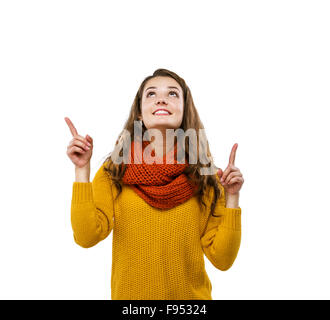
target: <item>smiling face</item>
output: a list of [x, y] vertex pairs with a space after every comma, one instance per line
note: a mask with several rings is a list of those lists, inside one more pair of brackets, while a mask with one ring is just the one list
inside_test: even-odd
[[[155, 128], [160, 130], [165, 134], [167, 129], [176, 129], [180, 127], [183, 117], [184, 105], [183, 92], [177, 81], [170, 77], [157, 76], [147, 81], [144, 87], [141, 101], [142, 117], [140, 115], [139, 119], [142, 119], [144, 124], [147, 129]], [[163, 109], [164, 111], [155, 112], [159, 109]]]

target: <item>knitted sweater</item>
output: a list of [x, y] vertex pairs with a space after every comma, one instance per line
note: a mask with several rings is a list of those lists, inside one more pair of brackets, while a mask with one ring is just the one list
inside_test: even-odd
[[217, 203], [215, 213], [216, 217], [211, 216], [210, 207], [213, 196], [213, 188], [209, 188], [204, 200], [208, 208], [200, 207], [197, 195], [191, 198], [185, 202], [171, 209], [158, 209], [151, 206], [135, 193], [129, 185], [123, 184], [122, 192], [116, 200], [117, 189], [103, 169], [104, 164], [101, 165], [92, 182], [73, 182], [73, 189], [71, 207], [71, 219], [74, 241], [83, 248], [89, 248], [104, 240], [113, 229], [111, 286], [111, 300], [212, 300], [211, 292], [212, 286], [205, 269], [204, 254], [217, 269], [224, 271], [231, 267], [238, 253], [241, 239], [241, 208], [225, 208], [224, 187], [219, 183], [222, 194]]

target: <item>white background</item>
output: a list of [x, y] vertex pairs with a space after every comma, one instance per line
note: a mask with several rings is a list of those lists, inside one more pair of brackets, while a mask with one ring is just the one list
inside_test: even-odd
[[71, 118], [80, 135], [88, 134], [94, 138], [94, 149], [91, 164], [91, 180], [107, 154], [111, 151], [128, 115], [135, 95], [142, 80], [158, 68], [166, 68], [177, 73], [186, 80], [205, 128], [215, 163], [225, 170], [233, 144], [238, 143], [236, 166], [240, 168], [245, 180], [240, 193], [240, 205], [242, 209], [242, 238], [240, 250], [234, 265], [226, 272], [219, 271], [205, 258], [206, 268], [213, 285], [212, 299], [330, 299], [330, 277], [329, 142], [329, 118], [327, 112], [330, 106], [330, 5], [328, 1], [194, 1], [190, 0], [144, 1], [0, 1], [1, 204], [0, 229], [0, 299], [110, 299], [112, 234], [93, 248], [84, 249], [74, 243], [70, 219], [70, 212], [74, 166], [65, 153], [72, 136], [63, 117]]

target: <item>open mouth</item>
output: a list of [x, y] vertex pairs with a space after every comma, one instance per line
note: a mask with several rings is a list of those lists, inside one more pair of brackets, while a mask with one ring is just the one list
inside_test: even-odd
[[163, 115], [168, 116], [172, 114], [168, 111], [164, 109], [160, 109], [156, 110], [153, 114], [153, 115], [160, 116], [165, 116]]

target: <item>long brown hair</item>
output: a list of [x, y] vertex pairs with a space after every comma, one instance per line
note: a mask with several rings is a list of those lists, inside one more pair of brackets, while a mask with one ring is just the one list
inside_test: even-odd
[[[184, 172], [190, 180], [198, 186], [196, 194], [198, 194], [199, 203], [206, 206], [203, 198], [209, 187], [214, 188], [213, 199], [211, 205], [211, 214], [213, 215], [217, 200], [220, 196], [221, 191], [218, 185], [216, 174], [211, 175], [201, 175], [199, 170], [202, 168], [206, 168], [210, 165], [214, 165], [212, 156], [210, 152], [207, 140], [200, 139], [199, 130], [204, 128], [194, 104], [191, 92], [185, 81], [175, 73], [166, 69], [158, 69], [151, 75], [146, 77], [142, 82], [137, 92], [134, 100], [127, 120], [122, 131], [118, 137], [114, 148], [121, 148], [123, 139], [123, 132], [128, 131], [132, 142], [134, 139], [134, 121], [139, 121], [139, 115], [142, 115], [141, 104], [144, 87], [147, 81], [158, 76], [170, 77], [177, 81], [183, 90], [184, 100], [184, 104], [183, 119], [180, 128], [185, 132], [190, 128], [195, 130], [197, 138], [197, 151], [199, 143], [205, 143], [204, 147], [207, 152], [207, 156], [210, 163], [207, 165], [201, 163], [199, 158], [197, 159], [197, 163], [188, 165]], [[122, 178], [124, 175], [126, 167], [125, 163], [116, 164], [111, 160], [112, 151], [104, 161], [104, 169], [112, 180], [118, 191], [117, 198], [122, 190]], [[183, 142], [185, 145], [185, 156], [189, 157], [189, 144], [185, 138]], [[142, 137], [147, 129], [142, 123]], [[123, 152], [120, 151], [119, 155], [122, 156]]]

